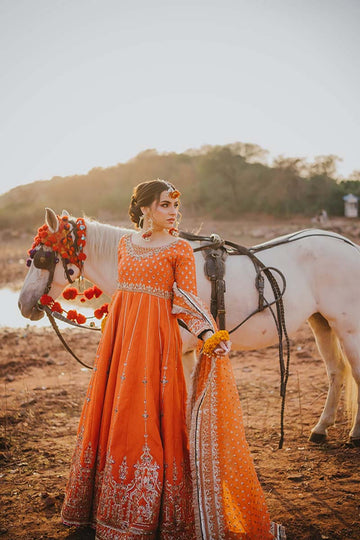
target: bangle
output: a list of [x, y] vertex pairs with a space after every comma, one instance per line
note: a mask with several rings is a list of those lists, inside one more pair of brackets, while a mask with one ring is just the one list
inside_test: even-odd
[[205, 341], [204, 346], [202, 351], [205, 355], [210, 357], [213, 356], [215, 350], [221, 341], [228, 341], [230, 338], [228, 331], [224, 330], [220, 330], [220, 331], [215, 332], [212, 336]]

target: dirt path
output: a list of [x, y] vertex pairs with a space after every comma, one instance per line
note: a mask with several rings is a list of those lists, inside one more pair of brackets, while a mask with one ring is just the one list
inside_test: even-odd
[[[315, 423], [322, 409], [327, 389], [325, 369], [316, 351], [309, 329], [305, 326], [298, 333], [292, 345], [292, 361], [287, 393], [285, 442], [283, 450], [278, 450], [280, 409], [277, 355], [276, 346], [260, 351], [233, 354], [232, 359], [242, 401], [244, 421], [250, 445], [259, 477], [265, 492], [272, 518], [286, 525], [289, 540], [313, 540], [328, 539], [358, 540], [360, 536], [359, 499], [360, 492], [359, 473], [360, 451], [347, 446], [347, 429], [342, 408], [339, 412], [339, 423], [331, 430], [329, 443], [317, 447], [307, 441], [310, 429]], [[50, 329], [41, 330], [33, 328], [28, 330], [3, 329], [0, 333], [1, 358], [0, 369], [1, 392], [0, 483], [1, 509], [0, 536], [5, 539], [31, 539], [92, 538], [90, 533], [65, 528], [60, 523], [59, 516], [79, 415], [90, 372], [75, 363], [61, 347]], [[99, 336], [78, 331], [68, 330], [69, 339], [77, 351], [81, 351], [84, 360], [91, 363]]]

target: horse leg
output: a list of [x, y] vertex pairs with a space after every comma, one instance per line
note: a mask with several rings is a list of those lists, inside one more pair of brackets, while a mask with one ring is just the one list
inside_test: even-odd
[[351, 368], [352, 375], [355, 382], [351, 398], [352, 399], [351, 410], [354, 418], [350, 432], [350, 440], [354, 446], [360, 446], [360, 367], [360, 333], [356, 331], [347, 331], [345, 337], [341, 336], [340, 339]]
[[335, 423], [336, 413], [343, 385], [346, 368], [345, 360], [342, 353], [338, 338], [325, 319], [320, 313], [316, 313], [310, 317], [308, 321], [314, 335], [320, 353], [325, 363], [329, 381], [329, 386], [325, 406], [318, 422], [311, 432], [309, 440], [315, 443], [320, 443], [325, 441], [327, 436], [327, 428]]

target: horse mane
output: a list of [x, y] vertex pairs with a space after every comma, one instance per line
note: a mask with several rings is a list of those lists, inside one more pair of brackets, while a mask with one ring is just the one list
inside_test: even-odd
[[132, 230], [99, 222], [86, 217], [84, 217], [87, 228], [86, 232], [87, 240], [87, 248], [97, 258], [106, 259], [117, 258], [117, 248], [120, 238], [125, 234]]

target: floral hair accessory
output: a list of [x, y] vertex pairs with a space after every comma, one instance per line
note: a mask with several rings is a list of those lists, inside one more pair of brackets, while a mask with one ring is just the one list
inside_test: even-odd
[[167, 192], [168, 192], [170, 198], [175, 199], [179, 198], [181, 194], [180, 191], [179, 191], [173, 187], [170, 183], [165, 181], [165, 183], [168, 188]]
[[169, 195], [172, 199], [176, 199], [180, 197], [181, 193], [177, 190], [175, 189], [171, 191], [169, 191]]
[[216, 348], [217, 348], [221, 341], [227, 341], [230, 339], [229, 332], [225, 330], [222, 330], [215, 332], [212, 336], [205, 341], [202, 352], [207, 356], [210, 357], [214, 356], [214, 352]]

